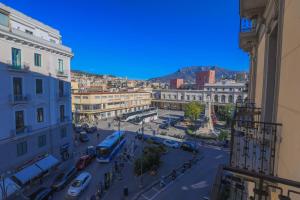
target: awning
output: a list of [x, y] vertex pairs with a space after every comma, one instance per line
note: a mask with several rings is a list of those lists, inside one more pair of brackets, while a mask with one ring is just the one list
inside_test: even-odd
[[[9, 197], [19, 190], [20, 190], [20, 186], [14, 182], [14, 181], [9, 178], [5, 178], [4, 181], [3, 183], [2, 180], [1, 183], [1, 188], [6, 188], [7, 193], [6, 191], [7, 198], [8, 197]], [[0, 200], [4, 200], [1, 198], [3, 197], [2, 195], [2, 191], [0, 188]], [[4, 186], [6, 187], [2, 187], [2, 185], [4, 183]]]
[[26, 184], [26, 183], [42, 174], [43, 171], [37, 166], [34, 164], [33, 164], [29, 166], [16, 173], [14, 176], [22, 185]]
[[44, 172], [50, 169], [58, 164], [59, 162], [56, 158], [51, 155], [48, 155], [48, 156], [36, 162], [35, 165], [36, 165]]

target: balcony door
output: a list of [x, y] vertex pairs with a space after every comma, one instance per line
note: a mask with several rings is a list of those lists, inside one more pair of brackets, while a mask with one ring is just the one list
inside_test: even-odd
[[268, 39], [268, 43], [266, 68], [264, 76], [265, 78], [264, 87], [263, 101], [264, 99], [263, 106], [263, 117], [264, 121], [269, 122], [274, 122], [275, 110], [276, 105], [275, 104], [277, 96], [278, 96], [276, 86], [276, 79], [278, 71], [278, 26], [276, 26], [271, 32]]
[[22, 78], [18, 77], [13, 77], [13, 96], [15, 100], [16, 100], [22, 97], [23, 92], [22, 91]]

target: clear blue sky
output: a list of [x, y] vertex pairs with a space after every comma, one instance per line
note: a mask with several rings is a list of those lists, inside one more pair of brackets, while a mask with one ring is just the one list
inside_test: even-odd
[[0, 0], [5, 4], [60, 30], [63, 37], [63, 44], [71, 47], [75, 55], [72, 61], [72, 68], [93, 72], [118, 75], [142, 79], [163, 75], [175, 71], [183, 66], [216, 65], [236, 70], [248, 70], [248, 56], [238, 48], [238, 33], [239, 27], [238, 0]]

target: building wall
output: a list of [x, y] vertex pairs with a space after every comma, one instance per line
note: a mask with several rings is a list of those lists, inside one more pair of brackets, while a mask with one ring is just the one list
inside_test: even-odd
[[203, 89], [203, 88], [206, 82], [207, 83], [211, 84], [215, 83], [215, 70], [210, 70], [206, 71], [200, 72], [196, 74], [196, 84], [198, 89]]
[[264, 78], [264, 73], [265, 57], [265, 53], [266, 49], [265, 45], [266, 39], [265, 35], [264, 35], [261, 40], [258, 46], [257, 55], [257, 66], [256, 71], [257, 69], [256, 76], [256, 85], [255, 102], [259, 108], [260, 107], [262, 106], [262, 97]]
[[277, 121], [283, 124], [280, 148], [278, 168], [278, 175], [281, 177], [290, 179], [300, 181], [300, 166], [299, 157], [296, 152], [300, 152], [300, 147], [299, 143], [300, 139], [299, 129], [300, 113], [300, 94], [299, 89], [300, 81], [299, 77], [300, 71], [299, 65], [300, 61], [300, 1], [296, 0], [286, 0], [285, 3], [282, 47], [281, 64], [279, 89]]
[[[8, 169], [12, 171], [23, 163], [40, 155], [46, 153], [50, 153], [55, 155], [59, 159], [61, 158], [58, 152], [61, 146], [67, 143], [72, 147], [71, 110], [71, 106], [70, 65], [70, 60], [73, 55], [70, 49], [60, 44], [61, 40], [55, 44], [48, 38], [42, 38], [43, 34], [47, 33], [60, 39], [59, 32], [0, 3], [0, 8], [10, 12], [9, 18], [10, 28], [0, 25], [0, 78], [1, 82], [0, 87], [0, 110], [1, 131], [0, 134], [0, 171], [4, 171]], [[25, 102], [12, 103], [13, 91], [13, 77], [18, 77], [22, 78], [22, 94], [28, 98]], [[29, 68], [25, 70], [12, 70], [12, 48], [16, 48], [21, 50], [21, 65], [25, 65]], [[26, 131], [16, 134], [15, 111], [24, 111], [24, 123]], [[17, 155], [17, 144], [27, 141], [27, 152], [23, 155]], [[36, 94], [36, 79], [43, 79], [43, 94]], [[58, 94], [59, 80], [63, 81], [64, 89], [64, 97], [59, 99]], [[59, 118], [60, 114], [59, 105], [65, 105], [64, 116], [70, 118], [60, 122]], [[38, 136], [46, 134], [46, 145], [42, 147], [38, 147]], [[34, 53], [41, 54], [41, 66], [38, 67], [34, 65]], [[37, 108], [43, 108], [43, 122], [37, 122]], [[64, 67], [64, 74], [58, 74], [58, 59], [62, 59]], [[23, 32], [26, 28], [38, 32], [32, 35]], [[65, 133], [61, 139], [62, 129]], [[17, 30], [18, 23], [21, 27]]]
[[171, 79], [170, 82], [170, 89], [178, 89], [184, 84], [184, 80], [182, 79]]

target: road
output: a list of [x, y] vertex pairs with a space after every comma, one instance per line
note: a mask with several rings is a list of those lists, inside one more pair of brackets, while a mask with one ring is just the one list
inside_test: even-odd
[[219, 164], [224, 164], [228, 162], [229, 153], [224, 151], [204, 147], [206, 148], [201, 148], [204, 154], [204, 158], [196, 164], [196, 166], [189, 171], [171, 184], [163, 191], [155, 197], [150, 200], [162, 200], [169, 199], [176, 200], [180, 200], [184, 199], [193, 200], [201, 199], [201, 197], [209, 197], [212, 186]]

